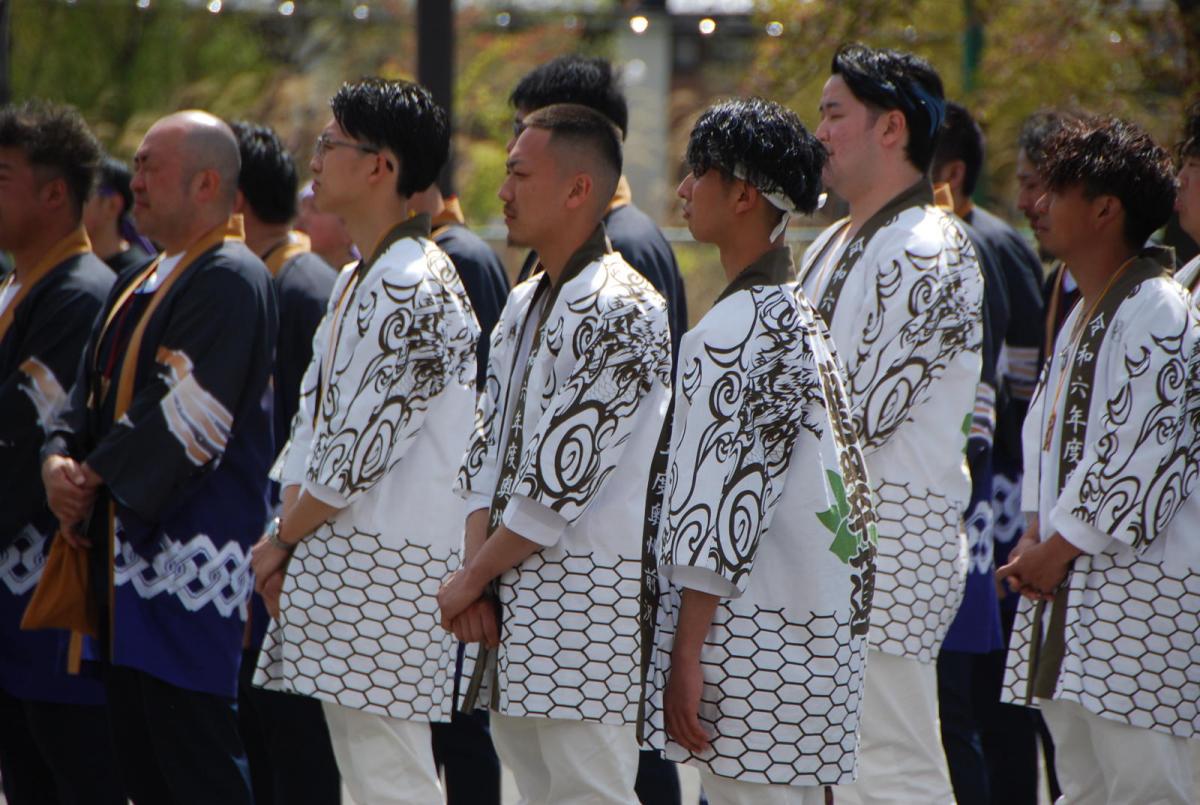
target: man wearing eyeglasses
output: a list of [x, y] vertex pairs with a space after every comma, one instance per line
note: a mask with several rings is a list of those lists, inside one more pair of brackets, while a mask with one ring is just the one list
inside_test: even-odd
[[417, 84], [373, 78], [343, 86], [331, 101], [333, 116], [317, 140], [311, 165], [317, 208], [340, 216], [364, 259], [342, 270], [316, 335], [288, 445], [281, 456], [282, 513], [253, 551], [256, 583], [274, 617], [263, 645], [255, 682], [264, 687], [321, 699], [340, 773], [356, 803], [428, 803], [444, 801], [432, 755], [430, 721], [450, 720], [440, 695], [453, 668], [453, 640], [436, 624], [436, 593], [443, 578], [457, 566], [466, 506], [451, 490], [473, 421], [477, 324], [463, 285], [448, 257], [430, 239], [430, 216], [410, 216], [411, 197], [432, 184], [448, 155], [449, 131], [445, 111]]

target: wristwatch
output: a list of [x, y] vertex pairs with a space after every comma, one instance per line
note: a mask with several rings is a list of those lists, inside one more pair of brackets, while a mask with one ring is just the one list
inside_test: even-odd
[[268, 524], [265, 535], [269, 544], [279, 549], [289, 553], [294, 550], [295, 545], [284, 542], [279, 537], [281, 518], [276, 515]]

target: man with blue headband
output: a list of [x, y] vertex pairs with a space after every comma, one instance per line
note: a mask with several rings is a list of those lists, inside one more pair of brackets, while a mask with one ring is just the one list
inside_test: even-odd
[[878, 508], [878, 548], [858, 783], [839, 788], [838, 802], [946, 803], [954, 801], [939, 735], [935, 660], [962, 596], [967, 557], [963, 518], [972, 491], [964, 454], [981, 368], [983, 284], [973, 246], [956, 219], [935, 207], [928, 171], [945, 109], [941, 79], [927, 63], [909, 54], [848, 44], [837, 51], [822, 95], [817, 135], [829, 154], [823, 175], [827, 188], [849, 203], [849, 216], [833, 224], [807, 250], [800, 273], [801, 287], [824, 317], [846, 368], [852, 412]]

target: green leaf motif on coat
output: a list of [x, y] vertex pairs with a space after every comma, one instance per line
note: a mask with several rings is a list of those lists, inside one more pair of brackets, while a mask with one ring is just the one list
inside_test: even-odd
[[817, 514], [818, 519], [835, 537], [829, 549], [846, 565], [859, 549], [859, 541], [851, 529], [849, 518], [851, 508], [847, 500], [844, 484], [841, 476], [835, 472], [827, 470], [827, 477], [833, 501], [831, 508]]

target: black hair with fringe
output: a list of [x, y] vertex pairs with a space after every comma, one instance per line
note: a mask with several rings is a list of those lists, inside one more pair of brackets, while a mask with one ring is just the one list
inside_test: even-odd
[[348, 135], [376, 148], [389, 148], [397, 155], [401, 163], [397, 168], [396, 190], [400, 196], [407, 197], [430, 188], [447, 160], [449, 149], [449, 126], [447, 113], [433, 98], [427, 89], [413, 82], [367, 77], [356, 82], [343, 84], [330, 103], [335, 120]]
[[1200, 101], [1196, 101], [1187, 108], [1183, 138], [1177, 146], [1177, 154], [1180, 162], [1188, 158], [1200, 158]]

